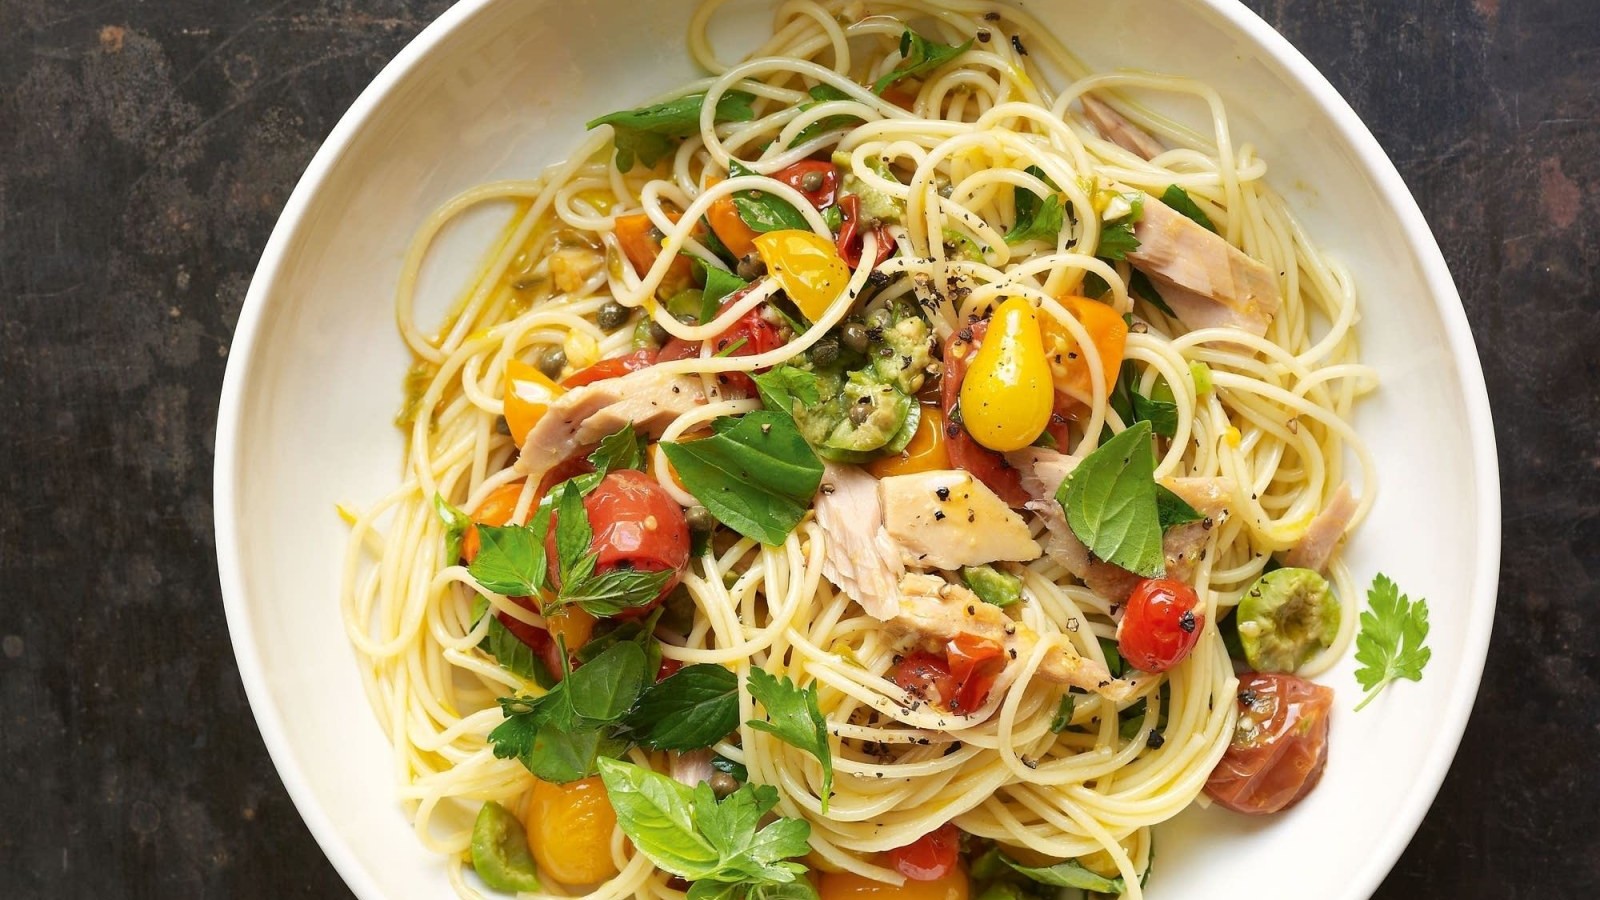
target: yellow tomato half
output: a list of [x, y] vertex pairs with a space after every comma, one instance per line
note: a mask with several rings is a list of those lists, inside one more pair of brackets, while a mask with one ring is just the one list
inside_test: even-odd
[[906, 880], [903, 885], [897, 886], [874, 880], [852, 872], [824, 872], [821, 877], [819, 891], [821, 900], [968, 900], [970, 888], [968, 874], [958, 865], [942, 878], [931, 881]]
[[762, 234], [754, 239], [755, 248], [769, 271], [808, 320], [815, 322], [843, 295], [850, 278], [850, 270], [839, 256], [833, 242], [810, 231], [782, 230]]
[[600, 777], [595, 776], [562, 785], [553, 784], [540, 780], [535, 782], [525, 821], [528, 844], [541, 875], [568, 886], [588, 885], [606, 880], [618, 874], [609, 849], [617, 820]]
[[980, 445], [1003, 453], [1029, 446], [1047, 427], [1054, 405], [1054, 388], [1037, 314], [1025, 298], [1010, 298], [1002, 303], [993, 316], [978, 352], [974, 355], [961, 386], [960, 405], [962, 424]]
[[524, 442], [527, 434], [547, 412], [551, 403], [565, 393], [565, 389], [547, 377], [535, 367], [519, 360], [509, 360], [506, 366], [506, 385], [504, 399], [504, 413], [511, 436], [519, 446]]

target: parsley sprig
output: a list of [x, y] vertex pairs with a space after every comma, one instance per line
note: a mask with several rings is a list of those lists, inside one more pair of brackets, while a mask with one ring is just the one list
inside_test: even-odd
[[1424, 645], [1429, 629], [1426, 599], [1409, 600], [1391, 579], [1378, 573], [1368, 593], [1369, 609], [1360, 615], [1361, 630], [1356, 637], [1356, 661], [1361, 664], [1354, 675], [1366, 694], [1354, 710], [1358, 711], [1366, 706], [1390, 683], [1401, 678], [1420, 682], [1423, 669], [1431, 658], [1431, 649]]
[[833, 767], [825, 720], [819, 709], [817, 687], [814, 683], [801, 690], [788, 676], [780, 679], [760, 668], [751, 671], [747, 684], [752, 697], [766, 707], [767, 719], [752, 719], [747, 724], [752, 728], [769, 733], [817, 758], [823, 769], [823, 781], [821, 793], [821, 812], [827, 814], [833, 779]]

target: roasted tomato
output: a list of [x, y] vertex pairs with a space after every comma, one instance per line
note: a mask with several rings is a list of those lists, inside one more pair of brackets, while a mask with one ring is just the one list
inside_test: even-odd
[[[762, 307], [758, 306], [734, 322], [730, 327], [712, 340], [713, 352], [733, 356], [758, 355], [780, 347], [786, 342], [781, 330], [765, 318]], [[665, 362], [694, 357], [700, 355], [702, 342], [672, 338], [661, 350], [656, 361]], [[728, 372], [718, 376], [719, 383], [725, 387], [725, 393], [731, 397], [752, 397], [756, 394], [754, 382], [743, 372]], [[745, 288], [729, 296], [718, 309], [719, 316], [752, 288]]]
[[952, 465], [970, 472], [1011, 506], [1022, 506], [1030, 497], [1022, 487], [1019, 473], [1001, 455], [978, 444], [959, 423], [959, 413], [955, 411], [959, 404], [962, 384], [968, 365], [980, 347], [988, 326], [987, 320], [954, 332], [946, 341], [943, 354], [944, 369], [940, 384], [941, 401], [946, 417], [946, 451]]
[[937, 706], [943, 706], [956, 692], [956, 685], [946, 661], [942, 656], [923, 651], [915, 651], [902, 659], [889, 673], [889, 679], [915, 697]]
[[1267, 814], [1281, 811], [1304, 797], [1317, 783], [1326, 764], [1328, 732], [1333, 690], [1288, 674], [1250, 673], [1240, 677], [1237, 696], [1239, 717], [1231, 745], [1209, 777], [1205, 792], [1222, 806], [1245, 814]]
[[839, 176], [837, 168], [830, 163], [812, 160], [804, 160], [774, 174], [774, 178], [792, 187], [804, 195], [814, 208], [821, 210], [833, 204], [838, 184]]
[[860, 198], [854, 194], [845, 194], [839, 198], [837, 205], [841, 213], [841, 225], [836, 241], [836, 245], [839, 255], [852, 271], [862, 264], [861, 256], [864, 245], [863, 235], [867, 229], [873, 232], [876, 244], [876, 256], [872, 264], [874, 268], [889, 258], [896, 246], [883, 224], [874, 224], [863, 230], [860, 218]]
[[[626, 568], [647, 572], [669, 570], [675, 573], [664, 585], [657, 600], [675, 587], [690, 553], [690, 534], [683, 510], [656, 481], [645, 473], [633, 470], [609, 472], [583, 502], [593, 534], [589, 550], [597, 555], [595, 574]], [[553, 514], [545, 545], [551, 573], [556, 571], [556, 533], [558, 517]]]
[[561, 386], [568, 389], [579, 387], [598, 381], [618, 377], [647, 368], [657, 362], [656, 352], [647, 348], [626, 355], [602, 360], [569, 376], [561, 382]]
[[907, 655], [891, 671], [888, 678], [912, 695], [942, 709], [959, 714], [968, 713], [982, 706], [1005, 664], [1004, 648], [992, 641], [963, 635], [946, 643], [943, 655], [920, 650]]
[[1159, 578], [1141, 580], [1131, 593], [1118, 629], [1119, 652], [1130, 665], [1147, 672], [1163, 672], [1177, 664], [1191, 652], [1198, 641], [1204, 622], [1204, 616], [1195, 612], [1198, 602], [1195, 590], [1186, 583], [1172, 579]]
[[908, 879], [916, 881], [937, 881], [959, 867], [960, 831], [952, 824], [948, 823], [910, 844], [887, 852], [889, 865]]

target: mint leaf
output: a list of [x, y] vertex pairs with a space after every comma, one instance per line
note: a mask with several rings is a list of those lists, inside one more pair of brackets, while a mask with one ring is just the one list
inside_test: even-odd
[[1150, 446], [1151, 428], [1149, 422], [1137, 422], [1090, 453], [1057, 490], [1056, 497], [1066, 514], [1070, 528], [1096, 557], [1147, 578], [1164, 574], [1164, 559], [1154, 478], [1154, 461]]
[[643, 443], [630, 422], [617, 431], [601, 439], [595, 450], [589, 455], [588, 460], [602, 476], [611, 471], [627, 469], [642, 470], [644, 466], [644, 448]]
[[725, 667], [713, 664], [700, 664], [686, 667], [650, 687], [628, 715], [627, 722], [639, 744], [656, 750], [692, 750], [710, 746], [736, 729], [739, 722], [738, 686], [736, 675]]
[[546, 580], [546, 560], [542, 535], [535, 535], [532, 528], [524, 526], [493, 526], [475, 525], [479, 541], [479, 552], [468, 567], [471, 575], [483, 588], [507, 596], [534, 596]]
[[780, 680], [764, 670], [758, 668], [751, 671], [747, 684], [752, 697], [766, 708], [768, 718], [748, 720], [749, 727], [775, 735], [781, 740], [815, 756], [823, 768], [823, 782], [821, 794], [821, 811], [827, 813], [833, 779], [831, 752], [827, 737], [826, 721], [819, 711], [816, 685], [812, 684], [802, 691], [788, 676]]
[[974, 42], [970, 38], [959, 46], [951, 46], [932, 41], [907, 28], [903, 34], [900, 43], [901, 62], [895, 69], [878, 79], [873, 86], [873, 91], [880, 95], [890, 86], [903, 79], [911, 77], [921, 77], [934, 71], [967, 51]]
[[580, 725], [600, 726], [619, 722], [636, 703], [645, 686], [647, 677], [655, 674], [646, 672], [646, 653], [637, 643], [619, 642], [587, 663], [573, 670], [562, 682], [558, 689]]
[[[615, 161], [620, 172], [630, 171], [636, 159], [651, 167], [676, 148], [678, 141], [698, 132], [701, 112], [706, 97], [703, 91], [647, 107], [615, 112], [597, 118], [587, 123], [586, 128], [592, 129], [605, 123], [614, 127]], [[716, 123], [753, 120], [755, 116], [751, 105], [755, 97], [745, 92], [729, 91], [719, 98], [714, 118]]]
[[[497, 616], [492, 615], [485, 636], [478, 646], [496, 660], [499, 665], [524, 679], [533, 681], [548, 690], [557, 683], [540, 656], [518, 638]], [[475, 598], [472, 613], [473, 627], [491, 610], [488, 601], [480, 595]]]
[[463, 539], [466, 529], [472, 526], [472, 521], [466, 514], [446, 501], [441, 494], [436, 493], [434, 499], [435, 509], [445, 527], [445, 565], [455, 565], [461, 560]]
[[[798, 134], [790, 144], [791, 147], [803, 144], [830, 131], [851, 126], [862, 121], [858, 116], [844, 114], [840, 114], [825, 117], [809, 125]], [[812, 102], [803, 104], [798, 108], [803, 112], [822, 102], [853, 99], [848, 93], [827, 83], [820, 83], [807, 90], [809, 95], [813, 98]]]
[[[578, 578], [582, 569], [582, 561], [589, 550], [593, 535], [579, 488], [571, 482], [567, 482], [561, 488], [554, 507], [557, 517], [555, 524], [558, 570], [563, 587]], [[587, 567], [592, 570], [593, 562]]]
[[681, 443], [662, 442], [661, 446], [684, 485], [717, 519], [740, 533], [770, 545], [781, 544], [806, 513], [822, 477], [823, 466], [787, 414], [757, 410], [737, 419], [726, 417], [713, 421], [713, 437]]
[[1362, 665], [1355, 672], [1356, 680], [1367, 693], [1354, 710], [1360, 711], [1390, 683], [1399, 678], [1420, 681], [1423, 669], [1431, 658], [1431, 649], [1425, 646], [1429, 628], [1427, 602], [1420, 598], [1414, 602], [1401, 593], [1393, 581], [1379, 572], [1367, 594], [1369, 609], [1360, 615], [1361, 628], [1356, 637], [1356, 661]]
[[1175, 211], [1190, 219], [1213, 233], [1217, 233], [1217, 229], [1211, 219], [1195, 202], [1184, 188], [1175, 184], [1169, 186], [1161, 196], [1161, 201]]
[[[616, 615], [626, 610], [645, 606], [653, 602], [676, 572], [669, 569], [648, 571], [625, 568], [616, 568], [597, 575], [591, 575], [572, 582], [564, 581], [557, 598], [558, 603], [577, 605], [592, 615], [603, 618]], [[594, 558], [592, 554], [585, 558], [592, 567]]]

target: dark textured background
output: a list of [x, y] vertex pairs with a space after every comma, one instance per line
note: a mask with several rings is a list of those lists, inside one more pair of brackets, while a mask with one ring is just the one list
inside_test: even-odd
[[[282, 204], [322, 138], [380, 66], [447, 4], [442, 0], [117, 0], [0, 0], [0, 898], [348, 897], [288, 802], [250, 717], [229, 647], [214, 569], [210, 495], [214, 421], [227, 348], [251, 272]], [[1600, 253], [1600, 2], [1578, 0], [1249, 0], [1329, 75], [1372, 128], [1419, 199], [1457, 279], [1483, 358], [1499, 432], [1506, 544], [1497, 628], [1480, 698], [1460, 754], [1429, 817], [1378, 897], [1466, 898], [1592, 897], [1600, 882], [1600, 585], [1600, 301], [1594, 276]]]

